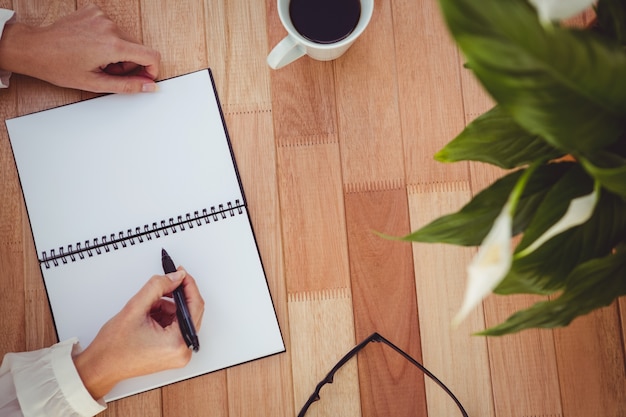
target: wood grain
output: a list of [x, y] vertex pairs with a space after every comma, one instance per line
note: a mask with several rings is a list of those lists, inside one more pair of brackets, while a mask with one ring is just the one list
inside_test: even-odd
[[[289, 325], [286, 297], [287, 293], [283, 260], [281, 228], [275, 226], [280, 224], [279, 194], [277, 185], [276, 150], [273, 144], [273, 134], [271, 112], [247, 112], [243, 113], [226, 114], [234, 154], [240, 164], [240, 175], [244, 188], [253, 226], [274, 304], [285, 343], [289, 342]], [[288, 352], [274, 357], [232, 368], [227, 371], [228, 379], [229, 416], [252, 416], [293, 415], [293, 402], [291, 370], [291, 354]], [[251, 401], [240, 401], [240, 398], [249, 398]], [[272, 391], [274, 395], [267, 395], [268, 391]]]
[[[413, 247], [417, 301], [420, 310], [419, 323], [422, 340], [424, 364], [453, 391], [462, 403], [466, 404], [468, 415], [494, 416], [493, 396], [486, 339], [470, 335], [484, 328], [484, 315], [481, 307], [476, 308], [464, 322], [456, 328], [451, 327], [452, 320], [460, 307], [464, 293], [466, 278], [466, 267], [474, 253], [474, 249], [440, 244], [436, 245], [415, 243]], [[416, 229], [430, 222], [434, 214], [440, 216], [456, 211], [469, 200], [470, 192], [469, 183], [465, 181], [413, 186], [409, 187], [409, 204], [412, 228]], [[427, 402], [429, 415], [456, 415], [458, 411], [456, 406], [441, 388], [427, 380]]]
[[464, 124], [463, 112], [464, 108], [460, 71], [458, 51], [447, 32], [436, 0], [420, 1], [403, 0], [393, 2], [393, 28], [395, 36], [396, 63], [398, 76], [398, 98], [400, 110], [407, 184], [415, 184], [467, 180], [468, 171], [467, 163], [444, 164], [434, 161], [433, 155], [462, 131]]
[[[265, 61], [268, 52], [287, 34], [277, 15], [276, 0], [183, 0], [176, 2], [93, 0], [131, 37], [162, 52], [161, 80], [211, 66], [223, 107], [268, 282], [287, 352], [110, 403], [103, 416], [223, 416], [294, 416], [319, 381], [350, 348], [373, 331], [378, 331], [422, 362], [447, 384], [463, 403], [470, 416], [505, 417], [618, 417], [626, 414], [626, 298], [558, 330], [532, 330], [500, 338], [471, 337], [472, 332], [497, 323], [540, 297], [488, 297], [457, 330], [449, 326], [464, 293], [466, 266], [476, 249], [441, 245], [413, 244], [380, 238], [374, 231], [400, 236], [462, 205], [505, 172], [481, 163], [440, 164], [432, 156], [466, 126], [494, 104], [463, 64], [463, 58], [447, 32], [436, 0], [376, 2], [370, 26], [344, 56], [332, 62], [320, 62], [304, 57], [280, 70], [270, 70]], [[0, 283], [2, 287], [0, 352], [38, 349], [57, 341], [5, 126], [0, 127]], [[387, 347], [373, 343], [342, 369], [333, 384], [326, 386], [307, 416], [457, 416], [459, 411], [442, 391]], [[94, 94], [64, 89], [14, 73], [10, 88], [0, 92], [0, 114], [4, 119], [89, 98]], [[15, 8], [20, 21], [35, 25], [48, 24], [92, 0], [0, 0], [0, 6]], [[567, 23], [584, 27], [593, 19], [592, 11]]]
[[149, 0], [141, 0], [141, 18], [143, 34], [143, 43], [161, 52], [161, 65], [159, 79], [168, 78], [206, 68], [208, 64], [206, 45], [204, 4], [200, 1], [194, 0], [182, 0], [174, 2], [156, 2]]
[[[3, 197], [0, 202], [0, 283], [3, 289], [2, 300], [0, 304], [0, 314], [3, 319], [1, 329], [5, 336], [0, 338], [0, 354], [25, 350], [27, 342], [25, 330], [24, 257], [24, 244], [22, 232], [22, 195], [5, 124], [0, 125], [0, 193]], [[15, 87], [3, 92], [0, 102], [0, 115], [4, 119], [16, 116], [17, 112], [17, 97]], [[2, 7], [10, 7], [10, 2], [2, 2]]]
[[621, 353], [622, 341], [620, 335], [620, 322], [617, 302], [609, 307], [594, 311], [588, 315], [576, 319], [567, 328], [555, 329], [554, 334], [562, 398], [563, 414], [569, 417], [580, 417], [593, 415], [615, 417], [626, 415], [626, 377], [624, 357]]
[[[293, 384], [295, 405], [297, 412], [313, 392], [318, 382], [322, 380], [340, 358], [355, 344], [353, 315], [350, 291], [347, 287], [317, 291], [291, 293], [288, 298], [293, 366]], [[354, 417], [361, 416], [359, 386], [357, 371], [357, 363], [353, 360], [343, 367], [334, 383], [325, 387], [320, 394], [322, 400], [312, 405], [307, 415], [323, 417], [338, 416]]]
[[349, 287], [349, 271], [343, 197], [341, 187], [341, 173], [339, 163], [339, 150], [336, 143], [307, 146], [283, 147], [278, 148], [278, 169], [283, 233], [285, 252], [285, 271], [287, 278], [288, 293]]
[[[304, 57], [294, 63], [271, 73], [272, 105], [273, 114], [279, 116], [274, 118], [274, 124], [277, 146], [337, 142], [336, 129], [336, 109], [334, 75], [332, 62], [320, 62]], [[287, 33], [280, 23], [276, 10], [276, 0], [266, 0], [269, 50]]]
[[226, 112], [243, 112], [258, 109], [269, 111], [271, 107], [270, 86], [270, 70], [265, 61], [266, 51], [268, 42], [267, 37], [266, 12], [263, 1], [252, 2], [243, 0], [223, 1], [206, 0], [204, 9], [205, 13], [205, 21], [212, 23], [205, 25], [208, 63], [214, 74], [222, 103]]
[[181, 415], [192, 417], [199, 417], [206, 416], [209, 410], [211, 416], [222, 417], [228, 417], [228, 403], [227, 372], [224, 370], [201, 376], [176, 384], [176, 389], [162, 389], [162, 411], [164, 416], [176, 416]]
[[336, 93], [337, 97], [339, 139], [341, 144], [342, 171], [344, 184], [353, 184], [403, 181], [405, 177], [402, 160], [402, 141], [398, 103], [396, 74], [394, 70], [393, 38], [384, 34], [393, 32], [390, 2], [375, 2], [373, 15], [370, 24], [363, 34], [344, 56], [335, 62]]
[[[411, 259], [411, 247], [408, 243], [385, 239], [373, 232], [378, 231], [391, 235], [407, 234], [409, 225], [407, 197], [403, 188], [394, 190], [348, 191], [345, 196], [352, 289], [357, 340], [361, 340], [377, 331], [420, 362], [422, 358], [415, 291], [415, 281]], [[391, 415], [396, 416], [412, 416], [426, 413], [424, 386], [424, 377], [407, 361], [396, 353], [378, 344], [366, 349], [359, 360], [359, 375], [362, 397], [363, 416]]]

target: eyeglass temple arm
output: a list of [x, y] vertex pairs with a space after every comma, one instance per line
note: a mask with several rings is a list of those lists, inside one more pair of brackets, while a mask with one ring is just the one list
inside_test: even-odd
[[324, 385], [333, 383], [335, 373], [349, 360], [366, 345], [375, 339], [376, 335], [381, 336], [376, 333], [374, 333], [357, 345], [341, 358], [326, 376], [317, 384], [315, 389], [302, 408], [297, 417], [303, 417], [311, 404], [319, 400], [320, 400], [320, 391]]
[[377, 342], [382, 342], [386, 344], [408, 360], [417, 367], [425, 374], [429, 377], [447, 393], [451, 397], [458, 407], [462, 413], [463, 417], [468, 417], [467, 413], [460, 402], [448, 387], [441, 381], [432, 373], [420, 363], [414, 359], [409, 355], [401, 349], [378, 333], [373, 333], [368, 339], [373, 338], [371, 339]]
[[418, 368], [428, 376], [444, 390], [454, 401], [462, 413], [463, 417], [468, 417], [467, 413], [460, 402], [448, 387], [422, 365], [401, 349], [378, 333], [376, 331], [348, 352], [331, 370], [324, 379], [319, 382], [311, 396], [308, 399], [298, 415], [298, 417], [303, 417], [312, 403], [320, 400], [320, 390], [325, 385], [333, 382], [335, 373], [349, 360], [359, 351], [372, 341], [384, 343], [393, 349]]

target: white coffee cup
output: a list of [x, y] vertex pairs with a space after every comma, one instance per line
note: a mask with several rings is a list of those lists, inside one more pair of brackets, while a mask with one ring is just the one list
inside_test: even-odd
[[360, 16], [356, 25], [352, 31], [344, 38], [332, 43], [318, 43], [308, 39], [298, 32], [294, 25], [290, 16], [289, 8], [291, 0], [278, 0], [278, 13], [281, 21], [288, 33], [272, 50], [267, 58], [267, 62], [270, 67], [274, 69], [278, 69], [296, 60], [305, 55], [317, 60], [324, 61], [333, 60], [344, 54], [353, 43], [363, 32], [367, 26], [372, 16], [374, 7], [374, 0], [360, 0]]

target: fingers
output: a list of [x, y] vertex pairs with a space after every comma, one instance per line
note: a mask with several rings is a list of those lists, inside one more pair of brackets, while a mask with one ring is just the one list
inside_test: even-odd
[[108, 59], [113, 62], [107, 64], [101, 72], [94, 72], [90, 90], [95, 92], [126, 93], [153, 92], [158, 90], [157, 86], [154, 81], [158, 75], [158, 69], [160, 61], [160, 54], [156, 51], [141, 45], [124, 40], [118, 43], [116, 50]]
[[[188, 307], [197, 331], [199, 331], [201, 326], [205, 303], [200, 293], [195, 280], [191, 275], [185, 272], [186, 274], [182, 282], [182, 284]], [[181, 267], [179, 267], [177, 272], [185, 270]]]
[[150, 314], [151, 318], [156, 322], [162, 327], [164, 328], [172, 324], [176, 317], [176, 306], [174, 302], [168, 299], [161, 298], [153, 305]]
[[161, 57], [159, 52], [140, 43], [124, 32], [96, 5], [87, 5], [67, 17], [70, 21], [65, 23], [73, 28], [76, 33], [73, 38], [66, 41], [74, 46], [66, 53], [77, 55], [76, 60], [80, 64], [73, 69], [79, 72], [77, 77], [69, 77], [65, 75], [67, 71], [61, 72], [66, 79], [61, 81], [57, 80], [57, 84], [100, 93], [129, 93], [150, 92], [158, 90], [154, 81], [158, 76]]
[[198, 332], [201, 326], [204, 309], [204, 302], [194, 278], [190, 275], [180, 266], [177, 271], [164, 275], [156, 275], [151, 278], [128, 303], [126, 307], [139, 314], [145, 314], [153, 310], [155, 305], [162, 307], [161, 299], [169, 294], [180, 285], [182, 285], [186, 301], [195, 326]]
[[159, 52], [143, 45], [127, 41], [123, 41], [118, 44], [118, 58], [116, 58], [117, 62], [131, 62], [143, 67], [149, 79], [155, 80], [158, 76], [159, 68], [161, 57]]
[[153, 92], [158, 90], [157, 84], [151, 79], [141, 75], [112, 75], [102, 72], [100, 73], [94, 73], [91, 77], [88, 87], [84, 88], [90, 91], [100, 93], [118, 93], [125, 94], [145, 92]]
[[126, 307], [136, 311], [140, 314], [149, 312], [152, 306], [165, 295], [171, 292], [181, 284], [186, 274], [185, 269], [179, 269], [178, 271], [165, 275], [156, 275], [150, 278], [146, 284], [140, 289], [138, 293], [130, 299]]
[[[116, 63], [112, 63], [101, 69], [106, 74], [121, 76], [126, 75], [138, 75], [139, 71], [141, 71], [141, 67], [134, 63], [130, 62], [118, 62]], [[149, 78], [145, 73], [140, 74]]]

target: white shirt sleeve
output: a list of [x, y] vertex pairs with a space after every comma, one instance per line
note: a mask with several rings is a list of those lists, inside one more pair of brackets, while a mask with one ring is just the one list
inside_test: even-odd
[[103, 400], [95, 401], [91, 396], [83, 384], [73, 362], [72, 357], [82, 351], [77, 339], [73, 338], [48, 348], [30, 352], [14, 353], [6, 354], [0, 368], [0, 417], [36, 417], [51, 416], [90, 417], [102, 411], [107, 407]]
[[[14, 11], [6, 9], [0, 9], [0, 38], [4, 28], [5, 24], [13, 21], [15, 17]], [[9, 79], [11, 75], [11, 72], [0, 69], [0, 88], [7, 88], [9, 85]]]

